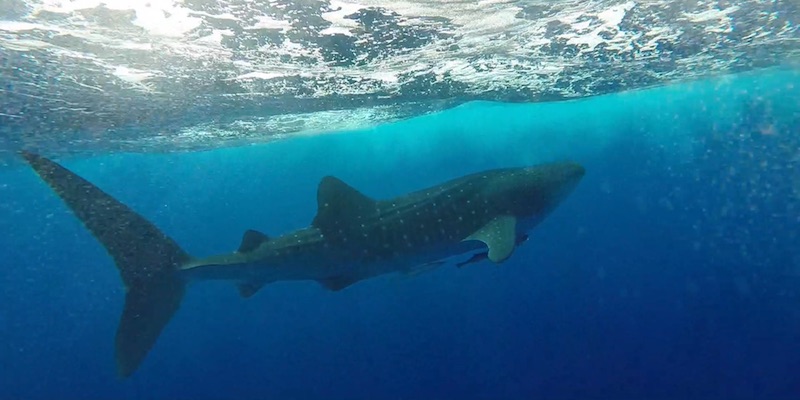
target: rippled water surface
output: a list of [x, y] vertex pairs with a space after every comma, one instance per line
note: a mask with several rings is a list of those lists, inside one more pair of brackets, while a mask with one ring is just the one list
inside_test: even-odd
[[526, 102], [571, 99], [795, 62], [800, 48], [800, 3], [792, 1], [656, 0], [633, 1], [605, 0], [514, 1], [506, 0], [351, 1], [141, 0], [4, 0], [0, 5], [0, 71], [2, 96], [0, 114], [0, 153], [25, 147], [55, 151], [158, 151], [261, 142], [297, 134], [359, 128], [449, 108], [471, 100]]

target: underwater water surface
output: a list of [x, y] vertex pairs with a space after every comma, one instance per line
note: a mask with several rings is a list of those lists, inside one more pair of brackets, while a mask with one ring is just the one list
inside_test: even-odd
[[12, 399], [93, 398], [289, 399], [570, 398], [613, 399], [789, 399], [800, 393], [800, 156], [800, 72], [781, 68], [562, 102], [523, 104], [472, 102], [444, 112], [364, 130], [299, 137], [258, 145], [188, 153], [147, 154], [121, 153], [58, 160], [148, 218], [193, 255], [206, 255], [234, 250], [246, 228], [275, 235], [308, 225], [316, 212], [316, 187], [321, 177], [333, 174], [373, 198], [387, 198], [483, 169], [568, 160], [580, 162], [588, 172], [578, 187], [505, 263], [441, 268], [412, 277], [391, 275], [363, 281], [337, 293], [310, 282], [271, 283], [251, 299], [241, 299], [231, 283], [207, 282], [190, 285], [184, 303], [138, 371], [127, 380], [117, 378], [114, 366], [114, 335], [125, 293], [111, 258], [52, 192], [21, 162], [0, 170], [0, 254], [4, 271], [0, 276], [0, 397]]

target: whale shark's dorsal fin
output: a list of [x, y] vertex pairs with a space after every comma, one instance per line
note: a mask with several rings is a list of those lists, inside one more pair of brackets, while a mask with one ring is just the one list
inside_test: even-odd
[[517, 242], [516, 231], [516, 218], [512, 216], [500, 216], [495, 218], [464, 240], [478, 240], [484, 242], [488, 247], [488, 258], [493, 262], [498, 263], [503, 261], [511, 255]]
[[242, 241], [239, 248], [238, 248], [237, 252], [242, 253], [250, 252], [256, 249], [264, 243], [268, 241], [269, 237], [265, 234], [255, 230], [247, 230], [243, 235]]
[[363, 218], [373, 215], [378, 210], [376, 201], [368, 197], [339, 179], [332, 176], [326, 176], [320, 182], [317, 195], [318, 205], [317, 214], [312, 223], [314, 227], [321, 230], [323, 234], [341, 231], [348, 231], [350, 226]]

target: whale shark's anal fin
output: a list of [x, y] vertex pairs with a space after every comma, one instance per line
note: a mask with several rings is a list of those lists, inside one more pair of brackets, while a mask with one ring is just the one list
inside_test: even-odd
[[119, 373], [124, 377], [131, 375], [143, 360], [164, 327], [178, 308], [184, 292], [184, 283], [177, 273], [177, 267], [189, 260], [189, 256], [170, 238], [144, 218], [88, 181], [47, 158], [28, 152], [21, 152], [23, 157], [37, 173], [67, 205], [83, 224], [104, 247], [115, 262], [127, 291], [125, 304], [116, 336], [116, 355]]

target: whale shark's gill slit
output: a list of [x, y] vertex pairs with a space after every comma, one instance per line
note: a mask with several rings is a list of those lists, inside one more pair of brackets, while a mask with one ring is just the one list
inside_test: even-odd
[[21, 152], [23, 157], [40, 177], [51, 187], [107, 251], [117, 266], [127, 290], [124, 307], [116, 337], [116, 355], [118, 371], [125, 378], [135, 371], [157, 339], [160, 333], [177, 310], [184, 294], [184, 283], [177, 274], [176, 268], [191, 258], [175, 242], [147, 220], [94, 185], [58, 164], [41, 156], [27, 152]]

